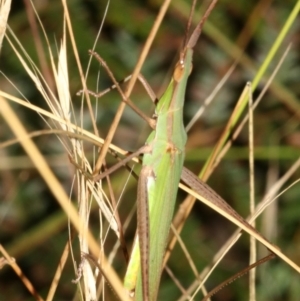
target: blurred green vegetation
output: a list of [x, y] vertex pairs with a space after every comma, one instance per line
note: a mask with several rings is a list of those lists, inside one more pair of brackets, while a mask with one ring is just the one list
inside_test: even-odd
[[[219, 137], [246, 82], [252, 80], [296, 2], [291, 0], [281, 1], [238, 1], [220, 0], [204, 28], [204, 32], [195, 50], [193, 71], [188, 84], [184, 117], [186, 124], [219, 82], [236, 58], [236, 46], [244, 49], [245, 56], [238, 65], [213, 102], [193, 127], [188, 137], [186, 165], [195, 172], [199, 172], [206, 158]], [[0, 242], [9, 250], [42, 296], [46, 296], [55, 270], [68, 237], [67, 219], [18, 144], [1, 150], [0, 177], [1, 182], [0, 225]], [[279, 177], [299, 158], [300, 134], [299, 128], [300, 110], [299, 18], [293, 26], [268, 70], [269, 76], [288, 45], [292, 42], [292, 47], [274, 81], [254, 114], [256, 197], [260, 201], [272, 176]], [[92, 48], [101, 23], [103, 27], [95, 49], [107, 62], [117, 79], [121, 80], [132, 71], [159, 9], [161, 1], [110, 1], [108, 8], [106, 1], [86, 0], [71, 0], [68, 4], [77, 46], [82, 66], [85, 71], [89, 60], [88, 50]], [[142, 71], [156, 93], [160, 96], [170, 79], [173, 64], [183, 39], [190, 5], [190, 1], [174, 0], [154, 42]], [[247, 204], [249, 198], [248, 135], [245, 128], [225, 158], [214, 172], [209, 183], [245, 217], [248, 211]], [[205, 266], [235, 227], [198, 202], [181, 235], [199, 269]], [[278, 228], [278, 236], [272, 238], [291, 259], [300, 264], [299, 189], [298, 185], [282, 195], [279, 200], [275, 223]], [[259, 269], [258, 300], [297, 300], [300, 293], [296, 273], [278, 259]], [[34, 104], [48, 109], [43, 98], [39, 93], [8, 44], [5, 40], [0, 55], [1, 90], [20, 96], [20, 92]], [[59, 141], [55, 136], [46, 135], [34, 138], [67, 191], [71, 189], [73, 170]], [[49, 40], [53, 54], [57, 55], [63, 31], [63, 8], [60, 0], [35, 1], [36, 8]], [[126, 150], [133, 151], [143, 144], [150, 130], [143, 120], [135, 115], [130, 109], [126, 110], [113, 142]], [[25, 1], [14, 1], [8, 23], [33, 61], [40, 66], [34, 35], [25, 6]], [[247, 235], [226, 257], [209, 281], [209, 287], [213, 287], [246, 265], [248, 260]], [[6, 266], [0, 273], [0, 300], [33, 300], [12, 270]], [[120, 101], [119, 95], [114, 91], [93, 103], [97, 112], [97, 125], [101, 136], [105, 137]], [[68, 40], [68, 64], [71, 96], [77, 123], [82, 99], [75, 94], [82, 88], [70, 41]], [[185, 261], [181, 250], [177, 246], [168, 264], [182, 283], [187, 288], [194, 278]], [[71, 259], [69, 259], [54, 300], [71, 300], [77, 288], [71, 281], [76, 278]], [[101, 90], [111, 85], [110, 79], [96, 61], [92, 60], [88, 75], [88, 87], [92, 90]], [[245, 300], [247, 295], [247, 276], [221, 291], [213, 300]], [[17, 105], [13, 105], [28, 131], [48, 129], [47, 125], [36, 113]], [[136, 195], [136, 184], [133, 179], [127, 188], [120, 205], [120, 214], [123, 222], [134, 204]], [[149, 115], [153, 114], [153, 106], [141, 85], [137, 84], [131, 98]], [[173, 300], [179, 296], [179, 291], [164, 272], [159, 300]], [[127, 174], [123, 172], [115, 181], [116, 195], [121, 195]], [[1, 122], [0, 135], [1, 142], [14, 138], [5, 124]], [[114, 265], [123, 277], [125, 262], [120, 251]], [[84, 104], [84, 128], [93, 130]], [[97, 208], [91, 216], [91, 227], [98, 225]], [[126, 233], [129, 247], [134, 234], [134, 225]], [[116, 240], [114, 235], [108, 239], [105, 247], [108, 252]], [[49, 64], [49, 54], [42, 32], [39, 27], [45, 54]], [[254, 97], [263, 89], [267, 76], [259, 85]], [[92, 159], [92, 146], [87, 144], [87, 154]], [[294, 173], [289, 183], [299, 178], [299, 170]], [[197, 10], [203, 10], [208, 2], [203, 0]], [[105, 300], [114, 300], [109, 292]], [[114, 163], [113, 159], [107, 158], [110, 164]], [[77, 244], [74, 239], [75, 252]]]

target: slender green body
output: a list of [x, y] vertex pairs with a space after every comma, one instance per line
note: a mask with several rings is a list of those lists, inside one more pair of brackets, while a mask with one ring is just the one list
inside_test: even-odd
[[[174, 75], [167, 89], [161, 98], [156, 109], [157, 121], [156, 130], [151, 133], [146, 143], [152, 149], [151, 153], [145, 153], [143, 160], [143, 171], [145, 174], [140, 175], [139, 191], [139, 195], [143, 195], [143, 186], [141, 180], [146, 186], [146, 195], [149, 211], [149, 225], [150, 233], [149, 238], [141, 237], [144, 236], [143, 230], [138, 229], [142, 261], [146, 267], [141, 267], [145, 271], [139, 273], [138, 277], [136, 293], [136, 300], [143, 300], [141, 289], [144, 285], [149, 285], [149, 300], [156, 300], [160, 279], [164, 255], [174, 210], [176, 198], [184, 160], [184, 152], [187, 136], [183, 125], [182, 114], [187, 80], [191, 67], [192, 50], [190, 48], [186, 54], [185, 60], [176, 66], [175, 75], [176, 72], [180, 73], [180, 79]], [[148, 280], [142, 281], [142, 274], [148, 274], [149, 284], [147, 284]], [[149, 252], [149, 259], [144, 259], [143, 256], [148, 256], [146, 252]], [[143, 218], [144, 214], [139, 212], [137, 214]], [[137, 221], [144, 224], [144, 221]], [[144, 205], [137, 204], [139, 207]], [[148, 241], [142, 241], [148, 239]]]
[[[193, 49], [200, 35], [203, 23], [218, 0], [214, 0], [182, 49], [179, 60], [175, 67], [171, 81], [169, 85], [157, 104], [156, 111], [157, 121], [155, 129], [150, 135], [145, 143], [148, 149], [144, 155], [142, 169], [139, 177], [137, 209], [138, 229], [139, 239], [135, 241], [133, 250], [124, 283], [125, 287], [131, 292], [135, 290], [135, 301], [156, 301], [166, 247], [177, 195], [178, 187], [183, 167], [185, 146], [187, 138], [183, 123], [183, 110], [187, 80], [192, 68]], [[191, 22], [190, 18], [188, 28]]]
[[[157, 118], [156, 129], [151, 133], [146, 142], [151, 151], [144, 154], [142, 170], [140, 174], [138, 186], [138, 230], [139, 240], [135, 243], [125, 279], [125, 287], [130, 291], [136, 289], [136, 300], [156, 300], [160, 279], [164, 255], [171, 223], [173, 215], [180, 178], [184, 160], [184, 152], [187, 136], [183, 124], [183, 109], [186, 85], [189, 74], [192, 67], [192, 49], [186, 48], [184, 54], [175, 68], [171, 82], [159, 101], [155, 111]], [[137, 283], [135, 279], [137, 274]]]

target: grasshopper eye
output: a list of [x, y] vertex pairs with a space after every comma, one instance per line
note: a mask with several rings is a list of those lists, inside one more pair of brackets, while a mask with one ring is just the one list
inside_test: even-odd
[[185, 68], [184, 61], [182, 60], [178, 60], [180, 61], [176, 64], [173, 74], [173, 78], [176, 82], [180, 82], [181, 79], [184, 74]]

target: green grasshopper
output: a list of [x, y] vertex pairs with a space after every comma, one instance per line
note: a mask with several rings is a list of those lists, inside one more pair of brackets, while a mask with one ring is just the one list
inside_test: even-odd
[[203, 18], [194, 31], [189, 39], [185, 44], [180, 54], [179, 60], [175, 67], [171, 81], [158, 103], [155, 112], [157, 119], [156, 128], [150, 135], [146, 142], [146, 146], [149, 147], [149, 152], [144, 154], [142, 168], [139, 178], [138, 187], [138, 201], [137, 205], [139, 245], [141, 257], [141, 267], [137, 281], [136, 300], [152, 301], [156, 300], [158, 291], [163, 261], [177, 195], [177, 190], [180, 180], [183, 167], [185, 146], [187, 139], [187, 135], [183, 123], [183, 109], [187, 80], [191, 72], [193, 49], [200, 35], [203, 24], [215, 5], [217, 1], [213, 1], [207, 11]]
[[122, 162], [106, 172], [94, 177], [95, 182], [135, 157], [144, 153], [142, 168], [139, 176], [138, 187], [137, 215], [138, 223], [138, 238], [135, 242], [125, 278], [125, 287], [130, 291], [135, 291], [135, 299], [141, 301], [155, 301], [157, 297], [163, 262], [177, 194], [177, 189], [180, 179], [193, 189], [189, 192], [226, 217], [230, 219], [237, 225], [261, 242], [272, 252], [282, 258], [300, 273], [300, 268], [279, 252], [277, 247], [268, 242], [262, 235], [245, 220], [217, 194], [191, 172], [183, 167], [185, 146], [187, 137], [183, 124], [182, 114], [187, 81], [192, 68], [193, 49], [201, 33], [203, 24], [216, 4], [217, 0], [213, 0], [203, 17], [183, 46], [170, 83], [165, 92], [159, 100], [155, 111], [156, 121], [155, 128], [148, 138], [144, 147], [135, 153], [129, 156]]

